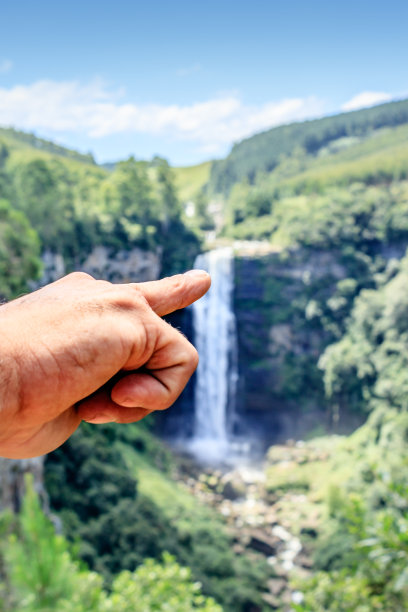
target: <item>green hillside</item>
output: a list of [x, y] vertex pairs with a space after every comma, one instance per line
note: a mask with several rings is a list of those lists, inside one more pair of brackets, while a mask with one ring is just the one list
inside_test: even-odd
[[275, 128], [247, 139], [235, 145], [228, 157], [224, 160], [214, 162], [211, 173], [210, 188], [213, 193], [228, 193], [234, 184], [245, 179], [253, 183], [257, 174], [261, 172], [271, 172], [286, 157], [290, 157], [300, 148], [308, 155], [316, 155], [322, 148], [327, 146], [334, 141], [345, 138], [365, 138], [372, 132], [384, 127], [394, 127], [408, 123], [408, 100], [389, 103], [370, 108], [315, 120], [296, 123]]
[[[392, 128], [382, 128], [371, 133], [364, 139], [342, 138], [321, 149], [318, 155], [309, 155], [301, 150], [284, 159], [269, 173], [259, 173], [252, 185], [246, 180], [234, 185], [226, 201], [224, 234], [230, 237], [245, 239], [265, 239], [279, 245], [322, 243], [321, 237], [317, 235], [327, 223], [334, 225], [338, 216], [342, 217], [342, 225], [350, 213], [352, 200], [356, 207], [364, 207], [363, 201], [369, 197], [374, 207], [375, 200], [390, 223], [393, 215], [403, 214], [400, 219], [395, 218], [394, 223], [401, 225], [405, 210], [406, 186], [405, 182], [408, 177], [408, 125]], [[315, 226], [313, 230], [306, 227], [311, 224]], [[334, 239], [336, 232], [334, 228], [332, 232]]]
[[96, 164], [91, 153], [86, 154], [82, 154], [74, 150], [69, 149], [53, 142], [38, 137], [31, 133], [22, 132], [12, 128], [0, 128], [0, 140], [4, 142], [5, 141], [20, 148], [31, 148], [49, 153], [55, 155], [89, 164]]

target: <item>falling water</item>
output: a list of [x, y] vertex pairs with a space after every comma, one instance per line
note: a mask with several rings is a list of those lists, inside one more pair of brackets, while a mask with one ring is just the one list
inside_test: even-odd
[[207, 270], [212, 277], [212, 286], [207, 295], [193, 305], [193, 315], [195, 342], [200, 358], [197, 374], [195, 397], [195, 420], [193, 438], [190, 446], [195, 455], [208, 461], [221, 461], [228, 449], [234, 415], [235, 394], [237, 381], [237, 345], [236, 324], [233, 309], [234, 267], [233, 250], [229, 248], [220, 248], [201, 255], [196, 260], [195, 267]]

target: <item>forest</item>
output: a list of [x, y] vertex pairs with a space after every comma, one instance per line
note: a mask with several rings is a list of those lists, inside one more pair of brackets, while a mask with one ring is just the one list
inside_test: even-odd
[[[265, 596], [282, 577], [260, 552], [243, 547], [226, 519], [214, 506], [206, 505], [183, 486], [184, 470], [195, 471], [169, 450], [157, 435], [154, 418], [138, 426], [84, 425], [62, 448], [48, 456], [45, 463], [46, 506], [42, 503], [28, 477], [23, 505], [19, 514], [2, 513], [0, 525], [0, 607], [7, 612], [141, 610], [253, 612], [273, 609], [312, 612], [385, 611], [402, 612], [408, 608], [408, 480], [406, 450], [408, 435], [408, 153], [408, 100], [349, 113], [276, 128], [236, 144], [227, 158], [190, 168], [173, 168], [161, 157], [146, 161], [131, 158], [106, 169], [90, 157], [11, 129], [0, 129], [0, 295], [5, 301], [26, 292], [41, 276], [43, 252], [62, 254], [68, 271], [77, 269], [96, 246], [105, 245], [112, 254], [135, 247], [159, 254], [162, 275], [186, 270], [214, 236], [223, 245], [255, 240], [268, 244], [283, 264], [299, 254], [307, 260], [327, 252], [343, 272], [339, 278], [302, 279], [294, 299], [279, 305], [279, 321], [318, 339], [312, 357], [290, 355], [284, 365], [287, 384], [283, 391], [307, 413], [311, 381], [315, 384], [322, 410], [335, 424], [352, 413], [363, 425], [341, 437], [323, 429], [308, 432], [301, 447], [271, 447], [265, 458], [265, 483], [259, 496], [268, 507], [281, 508], [311, 561], [307, 570], [288, 574], [290, 589], [304, 596], [290, 605], [279, 596]], [[271, 280], [269, 310], [276, 308], [283, 285]], [[205, 474], [197, 477], [209, 496], [220, 485]], [[187, 202], [194, 203], [189, 215]]]

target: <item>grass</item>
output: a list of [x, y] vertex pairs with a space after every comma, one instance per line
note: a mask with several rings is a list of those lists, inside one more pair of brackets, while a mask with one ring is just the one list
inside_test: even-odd
[[358, 181], [373, 183], [382, 182], [382, 179], [388, 180], [406, 175], [408, 168], [408, 126], [402, 126], [397, 128], [380, 130], [374, 133], [368, 138], [336, 153], [330, 153], [324, 156], [310, 157], [306, 158], [306, 168], [302, 171], [296, 171], [293, 176], [286, 178], [279, 177], [279, 167], [264, 179], [267, 185], [273, 186], [283, 192], [287, 189], [299, 193], [333, 185], [346, 185]]
[[120, 444], [120, 449], [128, 468], [135, 476], [138, 482], [138, 491], [145, 496], [152, 500], [163, 512], [168, 519], [177, 523], [182, 522], [184, 517], [188, 516], [190, 521], [210, 519], [221, 521], [218, 513], [205, 506], [187, 490], [183, 488], [180, 484], [170, 478], [169, 475], [164, 473], [152, 465], [151, 461], [136, 450], [127, 444]]
[[183, 203], [187, 202], [195, 197], [198, 192], [209, 180], [212, 163], [212, 161], [208, 161], [201, 164], [187, 167], [177, 167], [173, 168], [176, 185], [180, 199]]

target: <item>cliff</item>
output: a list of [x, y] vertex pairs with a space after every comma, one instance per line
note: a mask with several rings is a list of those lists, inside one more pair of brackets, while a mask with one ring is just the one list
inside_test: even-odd
[[311, 431], [322, 430], [342, 431], [355, 427], [360, 423], [361, 417], [352, 413], [344, 415], [340, 424], [334, 421], [324, 393], [321, 372], [318, 367], [318, 360], [327, 345], [335, 339], [352, 299], [346, 300], [344, 287], [352, 286], [355, 292], [355, 281], [350, 278], [350, 265], [341, 254], [335, 251], [299, 248], [286, 251], [255, 254], [237, 253], [235, 264], [235, 310], [237, 321], [239, 349], [239, 378], [238, 407], [241, 434], [252, 429], [269, 442], [291, 438], [300, 438]]

